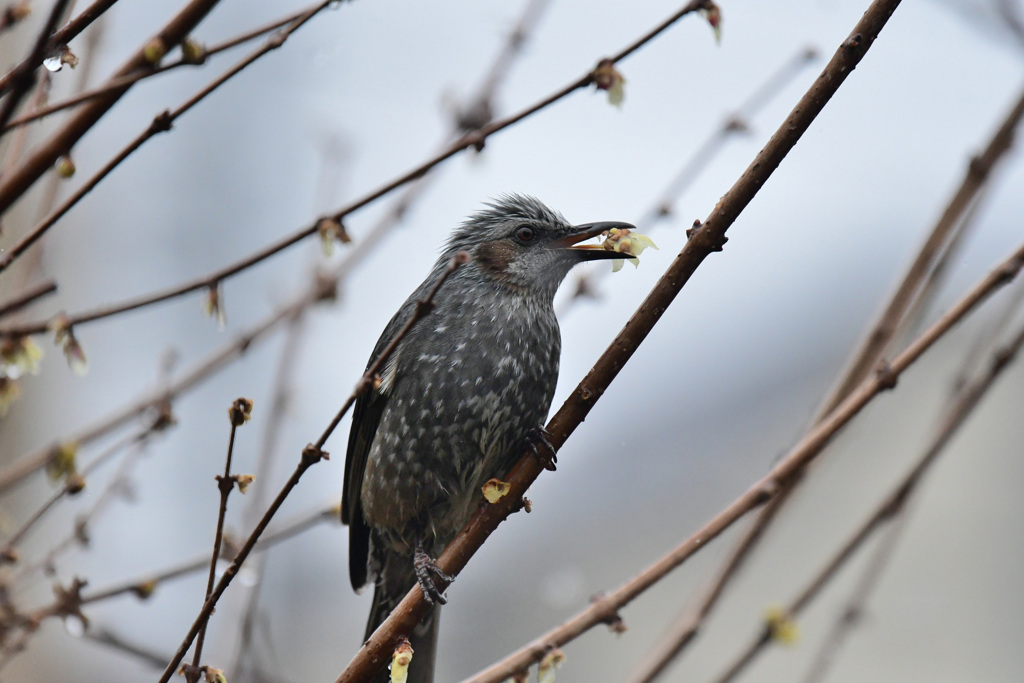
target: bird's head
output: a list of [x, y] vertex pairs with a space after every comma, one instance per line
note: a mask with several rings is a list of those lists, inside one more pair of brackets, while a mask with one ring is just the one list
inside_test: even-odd
[[584, 241], [612, 228], [634, 228], [629, 223], [613, 222], [592, 223], [573, 226], [560, 214], [550, 209], [535, 198], [521, 195], [506, 195], [470, 217], [453, 234], [448, 243], [442, 261], [460, 250], [467, 251], [483, 277], [522, 293], [552, 298], [559, 285], [572, 267], [585, 261], [616, 258], [624, 258], [622, 254], [600, 248], [596, 245], [579, 245]]

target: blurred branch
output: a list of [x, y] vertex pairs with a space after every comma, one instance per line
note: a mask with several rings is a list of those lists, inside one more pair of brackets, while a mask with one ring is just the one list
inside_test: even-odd
[[[890, 300], [863, 340], [846, 372], [826, 400], [815, 421], [818, 425], [877, 365], [919, 292], [929, 280], [929, 273], [961, 221], [959, 219], [988, 179], [996, 164], [1010, 148], [1015, 128], [1024, 114], [1024, 91], [981, 155], [971, 160], [962, 183], [954, 194]], [[793, 479], [760, 513], [741, 538], [700, 597], [697, 606], [684, 610], [670, 627], [654, 650], [641, 661], [630, 679], [632, 683], [645, 683], [654, 679], [693, 639], [725, 589], [785, 503], [803, 475]]]
[[[1010, 364], [1024, 344], [1024, 327], [1015, 336], [1012, 342], [994, 353], [986, 373], [961, 394], [960, 398], [948, 413], [932, 442], [900, 484], [880, 504], [833, 557], [785, 610], [787, 617], [794, 618], [810, 603], [871, 535], [886, 522], [891, 522], [902, 518], [907, 502], [915, 492], [923, 477], [996, 380]], [[722, 683], [732, 680], [751, 663], [758, 653], [773, 640], [773, 630], [767, 625], [759, 637], [748, 646], [716, 681]], [[878, 559], [887, 557], [891, 549], [886, 550], [890, 543], [883, 543], [880, 549], [881, 553], [871, 565], [861, 588], [872, 586], [881, 568]], [[855, 613], [847, 611], [851, 620], [856, 617]], [[889, 536], [889, 542], [895, 542], [895, 536]], [[1023, 248], [1017, 258], [1024, 258]]]
[[[733, 186], [721, 199], [702, 226], [694, 229], [688, 242], [625, 326], [547, 425], [551, 446], [556, 451], [578, 426], [705, 258], [724, 246], [727, 230], [764, 184], [861, 59], [900, 0], [876, 0], [867, 11], [816, 80], [771, 139]], [[542, 459], [529, 452], [506, 475], [511, 491], [498, 502], [481, 508], [436, 561], [445, 574], [458, 574], [497, 526], [522, 504], [522, 495], [543, 469]], [[418, 623], [427, 607], [418, 585], [412, 589], [393, 612], [364, 645], [337, 679], [337, 683], [366, 680], [382, 667], [390, 656], [399, 637], [408, 632]], [[526, 650], [506, 666], [492, 669], [487, 673], [499, 680], [512, 676], [537, 659], [538, 650]], [[748, 500], [743, 499], [719, 519], [716, 534], [763, 498], [764, 491], [756, 487]], [[598, 616], [598, 622], [612, 616], [605, 613]]]
[[105, 628], [91, 625], [83, 632], [83, 637], [96, 643], [101, 644], [118, 652], [129, 655], [138, 660], [158, 670], [162, 669], [166, 660], [166, 656], [150, 650], [142, 646], [128, 642], [126, 639]]
[[860, 620], [863, 614], [863, 606], [880, 578], [906, 528], [908, 517], [907, 506], [905, 501], [885, 524], [883, 537], [878, 543], [868, 561], [867, 566], [859, 578], [848, 602], [839, 618], [835, 620], [822, 645], [815, 656], [814, 661], [804, 681], [808, 683], [822, 680], [850, 629]]
[[[209, 558], [204, 554], [174, 566], [138, 578], [120, 582], [114, 585], [88, 593], [82, 597], [82, 605], [104, 601], [127, 594], [133, 594], [140, 598], [146, 598], [162, 585], [168, 581], [198, 572], [207, 567]], [[312, 528], [327, 521], [340, 522], [340, 513], [337, 505], [332, 505], [292, 522], [286, 523], [278, 530], [263, 536], [256, 545], [255, 551], [263, 552]], [[232, 543], [225, 543], [224, 551], [229, 552], [238, 548]], [[164, 659], [160, 663], [161, 669], [168, 660]]]
[[[0, 178], [0, 214], [6, 212], [54, 163], [60, 156], [68, 153], [82, 136], [109, 110], [131, 86], [125, 86], [106, 95], [87, 102], [68, 121], [16, 167]], [[136, 51], [112, 77], [116, 78], [138, 71], [151, 71], [156, 65], [151, 58], [154, 46], [165, 51], [179, 44], [189, 33], [213, 8], [220, 0], [190, 0], [159, 32]], [[1, 123], [6, 124], [8, 119], [4, 118]]]
[[20, 126], [117, 90], [162, 73], [184, 66], [200, 66], [208, 58], [285, 26], [299, 19], [320, 3], [305, 9], [294, 12], [229, 39], [210, 47], [204, 47], [201, 52], [201, 62], [191, 58], [182, 57], [175, 61], [163, 64], [148, 72], [137, 72], [109, 80], [107, 83], [64, 100], [22, 115], [9, 122], [1, 132]]
[[262, 338], [282, 321], [294, 316], [297, 312], [334, 293], [337, 281], [331, 278], [318, 278], [312, 285], [292, 302], [276, 311], [186, 371], [167, 387], [145, 394], [129, 404], [63, 440], [24, 455], [0, 470], [0, 493], [42, 468], [52, 459], [60, 444], [72, 442], [81, 447], [153, 409], [169, 403], [179, 395], [191, 389], [236, 358], [244, 354], [251, 344]]
[[40, 298], [56, 292], [58, 288], [57, 284], [53, 279], [49, 279], [26, 288], [23, 292], [12, 299], [0, 304], [0, 318], [12, 314], [33, 303]]
[[[105, 318], [178, 297], [195, 291], [206, 290], [317, 233], [325, 221], [339, 222], [347, 215], [369, 204], [399, 187], [419, 178], [436, 166], [460, 152], [471, 147], [477, 149], [482, 148], [488, 136], [507, 128], [593, 82], [593, 70], [555, 93], [516, 114], [488, 124], [464, 135], [445, 150], [411, 170], [330, 215], [320, 217], [312, 224], [224, 268], [174, 287], [124, 302], [69, 316], [71, 326]], [[615, 63], [627, 57], [658, 35], [682, 17], [703, 7], [710, 0], [693, 0], [684, 7], [654, 29], [609, 59]], [[0, 330], [0, 336], [19, 336], [44, 333], [48, 327], [47, 320]], [[0, 183], [0, 211], [2, 211], [4, 186]], [[0, 270], [5, 265], [0, 260]]]
[[8, 75], [10, 87], [5, 97], [0, 103], [0, 130], [1, 132], [13, 115], [21, 101], [36, 82], [35, 70], [45, 57], [50, 38], [64, 14], [70, 0], [55, 0], [47, 19], [35, 42], [31, 51], [26, 59], [12, 70]]
[[0, 551], [0, 563], [14, 563], [18, 561], [16, 547], [32, 527], [57, 503], [66, 496], [72, 496], [81, 492], [86, 484], [86, 476], [98, 466], [120, 451], [145, 440], [152, 430], [147, 427], [145, 430], [130, 435], [117, 441], [109, 447], [80, 472], [69, 471], [65, 477], [63, 486], [57, 491], [32, 514], [5, 542]]
[[198, 633], [209, 619], [220, 597], [231, 582], [277, 511], [308, 469], [329, 456], [322, 447], [361, 393], [373, 386], [375, 376], [400, 343], [419, 320], [428, 315], [433, 307], [433, 299], [448, 277], [461, 266], [469, 262], [469, 253], [459, 250], [423, 299], [418, 300], [409, 319], [360, 378], [353, 391], [321, 435], [315, 444], [309, 444], [304, 448], [298, 465], [246, 541], [229, 567], [225, 569], [221, 579], [207, 599], [189, 631], [163, 673], [159, 683], [167, 683]]
[[[593, 601], [588, 608], [491, 667], [467, 680], [473, 683], [497, 683], [525, 669], [547, 652], [548, 648], [561, 646], [600, 623], [615, 623], [618, 609], [627, 604], [708, 543], [748, 512], [774, 498], [820, 453], [836, 434], [878, 394], [894, 387], [899, 376], [948, 331], [996, 290], [1009, 282], [1024, 265], [1024, 246], [1021, 246], [959, 301], [933, 325], [888, 364], [884, 363], [827, 416], [810, 430], [768, 473], [677, 548], [618, 589]], [[520, 488], [514, 483], [508, 496], [519, 495]], [[515, 483], [522, 460], [509, 478]], [[438, 563], [446, 572], [449, 568], [440, 561], [450, 554], [447, 549]], [[420, 595], [417, 588], [402, 603]]]
[[[157, 115], [146, 129], [121, 150], [98, 171], [85, 182], [60, 205], [16, 244], [12, 246], [0, 260], [0, 274], [27, 249], [118, 166], [150, 139], [158, 134], [170, 131], [175, 121], [233, 77], [264, 55], [282, 46], [287, 38], [335, 0], [322, 0], [285, 28], [272, 35], [263, 44], [173, 111], [167, 110]], [[115, 312], [123, 312], [138, 307], [131, 306]], [[211, 287], [218, 283], [207, 281], [207, 287]], [[83, 321], [72, 320], [72, 324]]]

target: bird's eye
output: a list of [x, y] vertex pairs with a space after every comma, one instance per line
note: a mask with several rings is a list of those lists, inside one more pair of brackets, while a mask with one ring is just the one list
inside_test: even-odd
[[529, 242], [533, 240], [535, 236], [534, 228], [524, 225], [517, 228], [515, 235], [518, 240], [522, 242]]

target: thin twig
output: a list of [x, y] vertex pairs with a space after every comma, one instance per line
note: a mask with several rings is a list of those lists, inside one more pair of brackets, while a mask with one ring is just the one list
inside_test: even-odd
[[[990, 176], [996, 164], [1010, 148], [1015, 128], [1024, 114], [1024, 91], [1002, 123], [982, 154], [970, 162], [962, 183], [953, 196], [895, 292], [854, 355], [854, 359], [823, 405], [815, 421], [820, 422], [856, 384], [855, 380], [862, 380], [878, 362], [894, 336], [916, 295], [921, 289], [935, 260], [939, 255], [963, 213]], [[709, 584], [703, 591], [695, 607], [688, 608], [675, 620], [652, 653], [644, 657], [630, 679], [631, 683], [646, 683], [652, 680], [690, 644], [725, 589], [791, 495], [798, 481], [799, 476], [761, 510], [754, 522], [745, 531]]]
[[[255, 477], [245, 511], [246, 528], [251, 515], [253, 526], [258, 520], [258, 515], [266, 506], [272, 465], [278, 449], [281, 432], [291, 401], [299, 347], [305, 328], [305, 319], [301, 310], [296, 316], [290, 319], [279, 354], [274, 379], [272, 397], [265, 421], [255, 473]], [[242, 616], [239, 622], [237, 651], [231, 672], [234, 678], [242, 677], [243, 668], [248, 661], [257, 617], [259, 613], [259, 600], [263, 583], [266, 555], [259, 554], [251, 560], [252, 570], [259, 579], [247, 594]]]
[[199, 62], [183, 57], [159, 66], [148, 72], [138, 72], [112, 79], [100, 86], [20, 116], [12, 120], [0, 132], [4, 132], [13, 128], [27, 124], [57, 112], [96, 98], [157, 75], [184, 66], [200, 66], [208, 58], [280, 28], [300, 18], [311, 9], [299, 10], [209, 47], [204, 47], [202, 53], [203, 61]]
[[163, 673], [159, 683], [167, 683], [199, 631], [208, 620], [220, 597], [231, 582], [277, 511], [308, 469], [329, 455], [322, 450], [327, 440], [359, 396], [373, 385], [373, 381], [379, 370], [416, 323], [431, 312], [435, 295], [451, 274], [470, 260], [469, 253], [460, 250], [454, 257], [424, 298], [418, 301], [409, 319], [393, 339], [363, 374], [351, 394], [325, 429], [315, 444], [307, 445], [294, 472], [282, 488], [240, 550], [230, 566], [225, 569], [220, 580], [207, 600], [179, 648]]
[[0, 77], [0, 94], [4, 94], [12, 85], [17, 69], [24, 69], [33, 70], [41, 64], [43, 58], [56, 47], [67, 44], [69, 42], [113, 5], [118, 0], [97, 0], [51, 36], [39, 60], [34, 62], [29, 59], [23, 61], [2, 77]]
[[[230, 265], [209, 274], [152, 294], [69, 316], [71, 325], [83, 324], [175, 298], [196, 291], [205, 290], [263, 261], [317, 233], [324, 220], [338, 221], [407, 183], [421, 177], [436, 166], [468, 148], [480, 148], [488, 137], [515, 124], [593, 82], [592, 70], [558, 91], [513, 115], [486, 125], [463, 136], [446, 149], [416, 167], [330, 215], [320, 217], [310, 225]], [[702, 8], [707, 0], [692, 0], [687, 5], [645, 35], [610, 58], [611, 62], [616, 63], [627, 57], [686, 15]], [[0, 330], [0, 336], [19, 336], [44, 333], [48, 328], [48, 320]], [[3, 185], [0, 185], [0, 211], [3, 210]]]
[[[645, 233], [675, 213], [675, 205], [691, 184], [725, 146], [730, 139], [749, 132], [751, 119], [777, 95], [781, 93], [805, 67], [817, 58], [817, 51], [805, 47], [778, 69], [731, 114], [724, 117], [719, 127], [696, 148], [650, 209], [636, 222], [637, 230]], [[561, 305], [559, 312], [560, 316], [586, 295], [596, 295], [595, 281], [607, 277], [609, 270], [592, 270], [581, 273], [576, 280], [576, 294]]]
[[[125, 86], [104, 96], [96, 98], [86, 103], [17, 167], [0, 177], [0, 214], [5, 213], [15, 201], [47, 171], [61, 155], [68, 153], [82, 136], [108, 111], [131, 86]], [[220, 0], [190, 0], [157, 34], [145, 42], [122, 66], [112, 77], [117, 78], [138, 71], [151, 71], [155, 65], [147, 55], [152, 53], [151, 45], [158, 45], [168, 49], [179, 44], [189, 33], [213, 8]]]
[[36, 40], [27, 58], [10, 73], [10, 90], [0, 104], [0, 131], [2, 131], [14, 113], [21, 101], [35, 83], [35, 70], [44, 58], [51, 36], [62, 18], [70, 0], [55, 0], [47, 19]]
[[82, 635], [84, 638], [112, 649], [117, 652], [129, 655], [153, 668], [159, 670], [163, 668], [166, 656], [152, 651], [140, 645], [128, 642], [126, 639], [103, 627], [90, 624]]
[[[591, 370], [547, 424], [552, 447], [557, 450], [580, 424], [705, 258], [723, 247], [728, 229], [790, 151], [870, 47], [900, 0], [876, 0], [805, 95], [747, 169], [714, 208], [704, 224], [694, 231], [687, 244]], [[509, 493], [496, 503], [481, 508], [437, 560], [438, 566], [448, 574], [458, 574], [499, 524], [521, 504], [522, 495], [543, 469], [542, 463], [530, 451], [508, 473]], [[391, 654], [399, 637], [409, 632], [422, 618], [426, 605], [419, 587], [415, 586], [371, 637], [337, 679], [338, 683], [366, 680], [382, 667]], [[506, 671], [505, 677], [511, 676], [525, 667], [521, 663]], [[527, 663], [534, 660], [528, 655], [523, 661]], [[761, 500], [759, 490], [753, 501]]]
[[[782, 488], [822, 451], [835, 435], [877, 395], [893, 387], [899, 376], [929, 348], [983, 301], [1017, 274], [1024, 263], [1024, 246], [1021, 246], [962, 298], [934, 324], [889, 363], [882, 366], [866, 379], [823, 420], [818, 423], [762, 478], [675, 549], [620, 588], [592, 602], [588, 608], [491, 667], [466, 680], [471, 683], [500, 682], [541, 659], [550, 646], [561, 646], [598, 624], [617, 619], [617, 610], [630, 602], [711, 541], [747, 513], [778, 495]], [[512, 488], [507, 497], [520, 495], [518, 472], [525, 461], [520, 461], [509, 477]], [[450, 571], [447, 563], [450, 545], [438, 560], [438, 565], [446, 572]], [[417, 587], [405, 598], [396, 613], [413, 598], [422, 599]], [[469, 533], [465, 530], [452, 546], [459, 543]]]
[[337, 286], [337, 280], [329, 276], [317, 277], [313, 284], [293, 301], [276, 311], [194, 365], [168, 386], [145, 394], [122, 408], [69, 436], [52, 444], [25, 454], [0, 470], [0, 492], [4, 491], [45, 466], [62, 443], [72, 442], [83, 446], [155, 408], [159, 409], [173, 399], [190, 390], [235, 359], [241, 357], [251, 345], [262, 339], [281, 322], [293, 316], [299, 311], [322, 299], [332, 296]]
[[[148, 597], [161, 585], [169, 581], [199, 572], [208, 566], [209, 557], [205, 553], [172, 567], [134, 579], [119, 582], [114, 585], [95, 590], [83, 596], [81, 601], [83, 605], [109, 600], [127, 594], [132, 594], [142, 598]], [[327, 507], [294, 521], [283, 524], [280, 529], [262, 537], [253, 551], [263, 552], [312, 528], [328, 521], [339, 522], [339, 511], [337, 505]], [[160, 663], [163, 668], [166, 659]], [[231, 544], [224, 544], [226, 549]]]
[[60, 205], [0, 258], [0, 274], [27, 249], [45, 234], [51, 227], [127, 158], [155, 135], [170, 131], [175, 121], [233, 77], [266, 54], [282, 46], [289, 37], [322, 10], [327, 8], [334, 0], [323, 0], [283, 29], [272, 35], [259, 47], [174, 110], [166, 110], [155, 117], [148, 127], [137, 136], [85, 182]]
[[[878, 527], [901, 512], [921, 481], [923, 477], [996, 380], [1009, 365], [1024, 344], [1024, 328], [1022, 328], [1010, 344], [994, 353], [986, 373], [962, 394], [945, 419], [934, 439], [910, 471], [886, 498], [882, 501], [842, 547], [810, 581], [784, 612], [793, 618], [805, 609]], [[771, 629], [766, 627], [758, 638], [742, 651], [722, 675], [714, 680], [721, 683], [732, 680], [751, 663], [758, 653], [772, 641]], [[1024, 257], [1024, 250], [1020, 250], [1020, 257]]]
[[0, 318], [5, 317], [20, 310], [39, 299], [43, 297], [56, 292], [58, 288], [57, 284], [53, 279], [48, 279], [27, 288], [20, 294], [4, 303], [0, 305]]
[[[223, 476], [216, 478], [220, 495], [220, 502], [213, 549], [209, 565], [208, 581], [204, 597], [204, 602], [209, 599], [214, 587], [217, 563], [220, 557], [229, 496], [236, 482], [231, 473], [231, 466], [237, 428], [248, 421], [252, 406], [252, 401], [240, 397], [232, 405], [228, 412], [231, 426]], [[188, 683], [197, 683], [200, 673], [200, 665], [208, 621], [204, 621], [197, 636], [192, 665], [185, 673]]]
[[0, 562], [17, 562], [16, 547], [32, 527], [57, 503], [66, 496], [78, 494], [86, 484], [85, 477], [100, 464], [108, 459], [118, 452], [144, 440], [150, 432], [149, 428], [139, 433], [132, 434], [112, 444], [76, 476], [67, 476], [64, 485], [50, 496], [5, 542], [0, 549]]

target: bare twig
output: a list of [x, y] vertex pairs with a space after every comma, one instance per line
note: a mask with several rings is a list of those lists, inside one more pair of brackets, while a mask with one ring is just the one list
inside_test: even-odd
[[199, 631], [208, 620], [220, 597], [231, 582], [277, 511], [308, 469], [328, 455], [321, 449], [360, 394], [373, 385], [374, 376], [417, 322], [429, 313], [433, 305], [433, 298], [450, 275], [470, 260], [467, 252], [459, 251], [454, 257], [424, 298], [418, 301], [409, 319], [393, 339], [363, 374], [349, 397], [315, 443], [307, 445], [294, 472], [278, 494], [246, 541], [229, 567], [225, 569], [220, 580], [208, 598], [185, 638], [163, 673], [159, 683], [167, 683]]
[[[231, 428], [223, 476], [216, 477], [220, 496], [220, 502], [213, 549], [209, 565], [208, 581], [204, 598], [204, 602], [209, 599], [214, 587], [217, 563], [220, 557], [228, 499], [236, 483], [236, 479], [231, 475], [231, 465], [237, 428], [247, 423], [252, 407], [252, 401], [244, 398], [235, 399], [228, 411]], [[190, 683], [197, 683], [200, 673], [200, 665], [208, 621], [204, 621], [197, 636], [192, 665], [185, 672], [186, 680]]]
[[[960, 395], [959, 399], [945, 418], [936, 436], [914, 466], [895, 489], [890, 493], [823, 568], [812, 579], [785, 611], [787, 615], [795, 617], [812, 601], [861, 546], [883, 523], [903, 514], [908, 499], [912, 496], [923, 477], [996, 380], [1016, 356], [1024, 342], [1024, 328], [1022, 328], [1010, 344], [994, 353], [987, 372]], [[722, 683], [732, 680], [751, 663], [758, 653], [773, 640], [770, 628], [765, 628], [759, 637], [740, 653], [726, 671], [715, 681]], [[878, 574], [877, 570], [868, 572], [868, 586], [872, 585]], [[1018, 258], [1024, 257], [1023, 249]]]
[[311, 8], [294, 12], [214, 45], [203, 48], [202, 54], [203, 62], [183, 57], [159, 66], [148, 72], [138, 72], [112, 79], [102, 85], [55, 103], [39, 108], [32, 112], [24, 114], [10, 121], [1, 132], [29, 123], [74, 106], [168, 71], [184, 66], [198, 66], [210, 57], [290, 24], [309, 12]]
[[40, 58], [34, 61], [29, 57], [9, 72], [0, 78], [0, 94], [4, 94], [12, 87], [16, 72], [20, 69], [33, 70], [40, 66], [43, 58], [55, 48], [68, 43], [114, 4], [118, 0], [97, 0], [63, 27], [50, 36]]
[[[488, 136], [507, 128], [593, 82], [592, 70], [553, 94], [513, 115], [486, 125], [463, 136], [443, 151], [416, 167], [330, 215], [320, 217], [310, 225], [222, 269], [179, 285], [151, 294], [120, 303], [69, 316], [70, 324], [75, 325], [90, 322], [175, 298], [196, 291], [205, 290], [263, 261], [317, 233], [324, 220], [337, 221], [411, 181], [421, 177], [433, 168], [465, 149], [481, 147]], [[684, 16], [701, 8], [709, 0], [692, 0], [687, 5], [646, 34], [610, 58], [613, 63], [626, 58]], [[40, 334], [47, 330], [48, 322], [43, 321], [0, 330], [0, 336], [21, 336], [25, 334]], [[0, 183], [0, 211], [2, 211], [4, 186]]]
[[167, 656], [155, 652], [135, 643], [130, 643], [126, 639], [103, 627], [90, 624], [83, 634], [84, 638], [112, 649], [120, 653], [127, 654], [157, 670], [162, 669]]
[[[778, 166], [866, 52], [899, 2], [895, 0], [876, 0], [796, 107], [732, 188], [725, 194], [700, 228], [693, 231], [690, 240], [616, 338], [547, 425], [552, 447], [557, 450], [579, 425], [704, 259], [713, 252], [722, 249], [728, 229]], [[436, 561], [445, 573], [457, 574], [499, 524], [521, 504], [522, 495], [543, 469], [542, 462], [529, 452], [513, 468], [506, 478], [511, 486], [510, 492], [495, 504], [481, 508]], [[337, 679], [338, 683], [365, 680], [374, 674], [390, 656], [398, 639], [418, 623], [426, 608], [422, 594], [416, 586], [371, 637]], [[528, 654], [509, 669], [503, 669], [505, 677], [513, 675], [534, 659]], [[752, 502], [760, 501], [761, 492], [757, 490]], [[737, 509], [732, 521], [745, 511]]]
[[47, 19], [37, 38], [33, 47], [27, 58], [10, 73], [10, 90], [0, 104], [0, 132], [4, 128], [23, 98], [35, 83], [35, 70], [44, 58], [51, 34], [55, 31], [67, 7], [70, 0], [55, 0]]
[[[62, 126], [16, 167], [0, 178], [0, 214], [4, 213], [41, 176], [49, 169], [60, 156], [69, 152], [77, 142], [119, 99], [131, 86], [126, 86], [107, 95], [87, 102]], [[151, 38], [132, 55], [115, 74], [114, 79], [138, 71], [151, 71], [155, 66], [147, 54], [153, 52], [146, 47], [157, 45], [167, 49], [179, 44], [189, 33], [213, 8], [220, 0], [190, 0], [156, 35]]]
[[[809, 47], [801, 50], [776, 71], [731, 114], [723, 118], [720, 126], [694, 150], [675, 177], [671, 180], [656, 202], [636, 223], [638, 230], [646, 233], [659, 222], [671, 217], [675, 211], [675, 205], [691, 184], [733, 137], [749, 132], [751, 119], [790, 83], [808, 65], [817, 57], [817, 52]], [[576, 280], [576, 295], [564, 302], [558, 313], [563, 314], [586, 294], [596, 295], [596, 281], [607, 276], [609, 270], [592, 270], [581, 273]]]
[[[51, 227], [119, 165], [150, 139], [158, 134], [171, 130], [174, 122], [226, 82], [264, 55], [282, 46], [288, 37], [321, 11], [329, 6], [333, 0], [322, 0], [319, 4], [308, 10], [285, 28], [272, 35], [267, 41], [173, 111], [167, 110], [157, 115], [146, 129], [121, 150], [52, 212], [0, 258], [0, 274]], [[207, 287], [216, 285], [217, 281], [207, 282]]]
[[60, 489], [52, 494], [49, 499], [34, 512], [6, 541], [0, 551], [0, 562], [17, 562], [16, 547], [32, 527], [57, 503], [66, 496], [78, 494], [84, 487], [86, 482], [85, 477], [99, 465], [120, 451], [144, 440], [150, 432], [148, 428], [139, 433], [132, 434], [113, 443], [102, 453], [80, 472], [66, 477], [64, 484]]
[[[174, 566], [134, 579], [119, 582], [110, 586], [90, 592], [82, 597], [82, 605], [104, 601], [127, 594], [132, 594], [142, 598], [147, 597], [161, 585], [169, 581], [201, 571], [208, 566], [209, 559], [207, 555], [203, 554]], [[328, 521], [340, 523], [338, 505], [332, 505], [296, 520], [283, 524], [280, 529], [261, 537], [254, 550], [263, 552], [312, 528]], [[166, 659], [161, 662], [161, 667], [165, 665]]]
[[333, 278], [325, 276], [316, 278], [315, 282], [293, 301], [273, 313], [186, 371], [176, 380], [166, 387], [146, 394], [118, 410], [63, 440], [26, 454], [0, 470], [0, 493], [47, 465], [60, 443], [73, 442], [81, 446], [89, 443], [153, 409], [158, 408], [191, 389], [233, 360], [243, 355], [252, 344], [262, 339], [281, 322], [295, 315], [301, 310], [326, 297], [333, 295], [337, 281]]
[[33, 303], [37, 300], [43, 297], [56, 292], [58, 288], [57, 284], [53, 279], [48, 279], [25, 289], [22, 293], [0, 305], [0, 318], [12, 314]]
[[[251, 524], [255, 525], [261, 511], [266, 507], [269, 490], [270, 474], [274, 456], [278, 451], [281, 429], [291, 401], [298, 351], [305, 327], [301, 310], [296, 316], [290, 319], [280, 351], [273, 384], [274, 388], [262, 435], [253, 484], [245, 512], [248, 527], [248, 519], [252, 516]], [[249, 654], [259, 610], [259, 600], [263, 583], [265, 555], [259, 554], [251, 560], [253, 573], [260, 578], [246, 595], [246, 601], [238, 630], [238, 642], [234, 665], [231, 670], [236, 678], [242, 676], [243, 668], [249, 660]]]
[[[1015, 128], [1024, 114], [1024, 91], [980, 156], [972, 160], [962, 183], [955, 193], [890, 300], [854, 355], [854, 359], [842, 378], [825, 401], [815, 422], [820, 422], [877, 363], [890, 343], [931, 269], [962, 215], [991, 174], [996, 164], [1010, 148]], [[799, 477], [763, 508], [751, 525], [743, 534], [698, 600], [697, 605], [687, 609], [675, 620], [654, 650], [641, 661], [630, 679], [631, 683], [645, 683], [652, 680], [689, 644], [729, 583], [787, 501], [798, 481]]]

